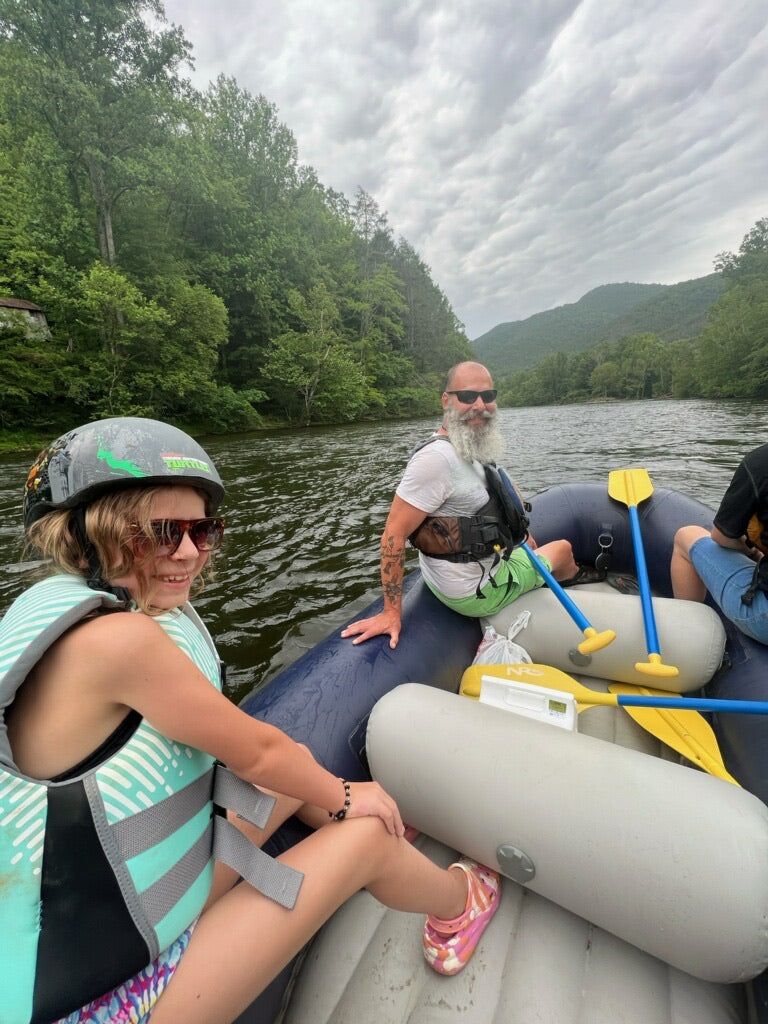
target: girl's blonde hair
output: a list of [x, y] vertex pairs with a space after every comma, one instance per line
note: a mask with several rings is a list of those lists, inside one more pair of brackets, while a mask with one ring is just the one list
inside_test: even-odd
[[[137, 593], [132, 595], [141, 611], [151, 615], [161, 614], [162, 609], [153, 608], [149, 599], [149, 579], [145, 571], [155, 554], [156, 544], [152, 528], [152, 507], [155, 498], [165, 487], [132, 488], [113, 491], [94, 500], [84, 510], [85, 535], [100, 565], [102, 579], [107, 583], [134, 572], [137, 580]], [[26, 534], [27, 550], [32, 549], [51, 561], [58, 571], [88, 579], [91, 575], [87, 542], [83, 535], [83, 509], [62, 509], [50, 512], [29, 526]], [[139, 558], [134, 552], [134, 539], [142, 535], [142, 550], [149, 544], [149, 550]], [[202, 575], [193, 580], [191, 595], [200, 593], [205, 585]], [[212, 552], [205, 574], [212, 579]], [[209, 498], [204, 492], [198, 491], [206, 502], [206, 514], [209, 514]]]

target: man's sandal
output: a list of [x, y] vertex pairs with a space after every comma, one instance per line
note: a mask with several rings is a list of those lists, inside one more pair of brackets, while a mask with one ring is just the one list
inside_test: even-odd
[[561, 586], [564, 588], [585, 584], [600, 582], [606, 580], [607, 574], [606, 570], [598, 569], [592, 566], [585, 565], [581, 565], [575, 575], [569, 579], [561, 582]]

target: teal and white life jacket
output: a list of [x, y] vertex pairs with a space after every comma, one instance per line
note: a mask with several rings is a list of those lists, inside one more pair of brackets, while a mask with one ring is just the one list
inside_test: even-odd
[[[175, 742], [141, 718], [134, 732], [100, 764], [67, 781], [39, 781], [23, 775], [14, 762], [5, 725], [5, 712], [32, 668], [66, 630], [92, 613], [122, 610], [123, 604], [111, 593], [89, 589], [84, 580], [60, 574], [36, 584], [16, 600], [0, 623], [0, 984], [0, 1020], [5, 1024], [49, 1024], [119, 985], [151, 962], [185, 930], [200, 912], [209, 894], [215, 858], [227, 862], [264, 893], [291, 908], [303, 877], [257, 849], [216, 809], [231, 808], [256, 825], [265, 825], [274, 800], [215, 763], [211, 755]], [[213, 684], [220, 689], [220, 664], [210, 635], [190, 605], [179, 612], [164, 613], [155, 620]]]

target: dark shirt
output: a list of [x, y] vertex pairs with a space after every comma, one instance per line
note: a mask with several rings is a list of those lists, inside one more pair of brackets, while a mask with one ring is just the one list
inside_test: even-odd
[[740, 463], [722, 500], [713, 523], [725, 536], [734, 539], [747, 535], [764, 550], [768, 552], [768, 444], [764, 444], [746, 455]]

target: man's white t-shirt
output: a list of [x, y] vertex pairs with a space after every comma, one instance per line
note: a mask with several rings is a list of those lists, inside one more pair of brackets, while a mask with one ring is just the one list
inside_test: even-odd
[[[395, 493], [404, 501], [429, 515], [449, 515], [472, 516], [488, 501], [489, 495], [484, 485], [485, 475], [479, 462], [470, 463], [460, 458], [449, 441], [442, 439], [428, 444], [416, 452], [409, 462]], [[479, 562], [458, 563], [430, 557], [419, 551], [419, 560], [423, 578], [448, 598], [459, 598], [473, 595], [483, 572], [494, 562], [492, 557]]]

